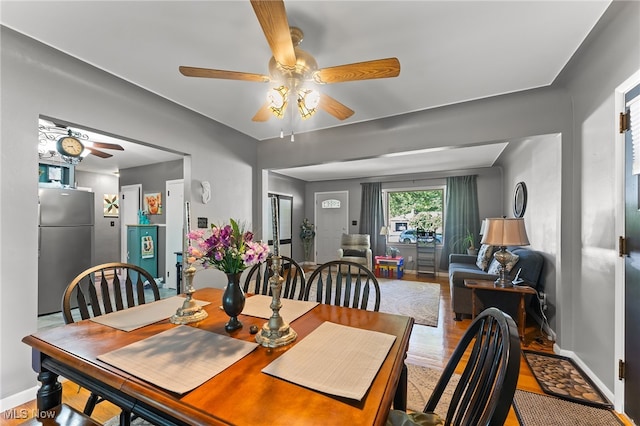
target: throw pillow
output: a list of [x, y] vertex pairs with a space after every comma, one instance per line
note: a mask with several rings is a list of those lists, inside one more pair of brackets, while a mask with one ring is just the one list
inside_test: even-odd
[[[494, 259], [491, 263], [487, 271], [488, 274], [497, 275], [499, 274], [500, 266], [499, 262], [498, 261]], [[511, 261], [509, 261], [506, 265], [506, 272], [510, 274], [510, 272], [519, 260], [519, 256], [514, 254], [512, 254], [513, 257]]]
[[493, 252], [494, 247], [486, 244], [482, 244], [478, 252], [477, 257], [476, 264], [482, 271], [486, 271], [492, 258]]
[[346, 257], [366, 257], [366, 251], [364, 250], [350, 249], [344, 249], [343, 252], [343, 256]]

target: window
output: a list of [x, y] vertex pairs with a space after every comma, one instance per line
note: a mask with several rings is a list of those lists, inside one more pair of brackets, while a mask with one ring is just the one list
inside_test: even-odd
[[425, 189], [397, 191], [386, 191], [387, 197], [386, 214], [389, 232], [387, 242], [416, 243], [416, 230], [433, 231], [435, 235], [437, 243], [442, 243], [443, 218], [444, 200], [443, 202], [444, 188]]

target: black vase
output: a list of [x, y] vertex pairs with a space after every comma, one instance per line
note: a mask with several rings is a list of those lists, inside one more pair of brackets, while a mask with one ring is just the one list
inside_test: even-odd
[[240, 285], [241, 273], [226, 273], [228, 283], [222, 297], [222, 305], [225, 312], [230, 318], [229, 322], [225, 325], [225, 329], [227, 332], [231, 332], [242, 327], [242, 323], [236, 318], [243, 310], [245, 303], [245, 295]]

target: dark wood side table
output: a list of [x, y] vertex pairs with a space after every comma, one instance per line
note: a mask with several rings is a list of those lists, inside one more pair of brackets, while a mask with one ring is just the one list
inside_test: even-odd
[[518, 331], [522, 343], [526, 345], [524, 340], [526, 320], [525, 296], [528, 294], [537, 294], [536, 290], [529, 286], [520, 286], [504, 287], [496, 286], [493, 280], [482, 280], [466, 279], [464, 281], [464, 285], [472, 290], [472, 318], [475, 318], [476, 314], [476, 299], [475, 290], [492, 291], [497, 291], [513, 293], [520, 295], [520, 301], [518, 307]]

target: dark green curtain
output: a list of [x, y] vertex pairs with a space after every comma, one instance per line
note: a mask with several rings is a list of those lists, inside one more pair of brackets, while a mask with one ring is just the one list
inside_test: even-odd
[[380, 235], [380, 230], [384, 223], [384, 213], [382, 191], [382, 184], [378, 182], [376, 183], [362, 183], [361, 211], [360, 214], [360, 234], [370, 234], [371, 249], [374, 256], [380, 255], [384, 255], [386, 248], [385, 236]]
[[445, 213], [444, 224], [444, 239], [440, 262], [440, 270], [447, 270], [449, 263], [449, 254], [454, 253], [461, 253], [466, 254], [467, 247], [459, 243], [470, 232], [474, 237], [474, 244], [478, 249], [480, 240], [479, 236], [480, 222], [478, 208], [477, 183], [477, 175], [468, 176], [448, 177], [446, 181]]

